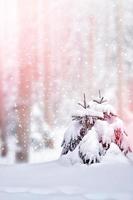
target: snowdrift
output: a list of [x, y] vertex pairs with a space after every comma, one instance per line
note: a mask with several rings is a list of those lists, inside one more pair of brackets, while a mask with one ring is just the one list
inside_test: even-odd
[[107, 200], [111, 199], [116, 200], [133, 200], [133, 165], [128, 162], [118, 162], [114, 164], [107, 162], [93, 165], [89, 166], [80, 164], [72, 165], [65, 165], [60, 161], [56, 161], [43, 164], [36, 164], [30, 165], [26, 164], [22, 165], [0, 165], [0, 200], [46, 200], [88, 200]]

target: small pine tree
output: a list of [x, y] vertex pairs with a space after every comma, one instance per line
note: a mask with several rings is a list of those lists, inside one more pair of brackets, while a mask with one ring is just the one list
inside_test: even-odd
[[62, 156], [74, 151], [78, 148], [78, 155], [84, 164], [91, 164], [95, 163], [100, 162], [102, 158], [106, 153], [110, 147], [111, 143], [115, 143], [124, 154], [126, 157], [127, 153], [131, 152], [131, 149], [128, 142], [128, 137], [125, 131], [124, 127], [123, 122], [117, 115], [114, 109], [108, 102], [104, 97], [102, 97], [100, 92], [99, 90], [99, 95], [98, 99], [97, 99], [90, 101], [88, 105], [87, 106], [85, 94], [84, 95], [84, 102], [83, 104], [79, 103], [80, 107], [80, 109], [76, 114], [72, 116], [72, 123], [70, 127], [66, 131], [62, 145], [63, 149], [62, 152]]

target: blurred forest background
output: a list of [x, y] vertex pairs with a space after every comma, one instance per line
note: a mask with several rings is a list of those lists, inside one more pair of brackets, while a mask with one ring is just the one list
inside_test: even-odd
[[10, 151], [14, 151], [14, 161], [21, 162], [28, 162], [30, 149], [33, 148], [34, 153], [43, 149], [46, 154], [46, 148], [55, 149], [55, 144], [54, 137], [58, 138], [58, 133], [62, 131], [68, 124], [71, 119], [71, 115], [78, 102], [82, 100], [83, 93], [85, 92], [89, 101], [98, 94], [99, 88], [103, 95], [109, 99], [111, 103], [115, 106], [120, 116], [125, 122], [130, 139], [133, 145], [133, 127], [132, 123], [133, 117], [133, 21], [133, 0], [0, 0], [0, 152], [3, 159], [9, 155]]

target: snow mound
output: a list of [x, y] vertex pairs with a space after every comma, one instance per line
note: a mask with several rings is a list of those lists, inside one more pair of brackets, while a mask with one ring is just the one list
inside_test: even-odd
[[129, 200], [133, 199], [133, 165], [125, 163], [109, 164], [100, 164], [89, 166], [79, 164], [72, 166], [67, 166], [60, 163], [56, 161], [43, 164], [30, 165], [26, 164], [24, 165], [0, 166], [0, 180], [2, 180], [0, 183], [0, 199], [3, 200], [46, 200], [53, 200], [57, 199], [62, 200], [102, 200], [107, 200], [111, 199], [116, 200]]
[[91, 164], [92, 162], [96, 162], [97, 160], [97, 163], [100, 159], [100, 158], [99, 154], [100, 150], [97, 138], [97, 135], [95, 129], [93, 128], [92, 130], [88, 131], [87, 135], [85, 135], [83, 139], [80, 143], [79, 151], [80, 157], [82, 157], [85, 162], [88, 160], [88, 163]]

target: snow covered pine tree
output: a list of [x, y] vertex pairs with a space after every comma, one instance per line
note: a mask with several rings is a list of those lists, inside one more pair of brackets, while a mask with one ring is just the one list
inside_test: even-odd
[[103, 96], [102, 98], [99, 90], [99, 95], [98, 99], [90, 101], [88, 105], [87, 106], [85, 94], [84, 95], [84, 103], [83, 105], [79, 103], [81, 109], [73, 116], [72, 117], [72, 123], [65, 133], [64, 139], [62, 145], [63, 149], [62, 151], [62, 155], [63, 157], [69, 154], [74, 154], [71, 156], [78, 156], [81, 161], [85, 164], [90, 164], [97, 163], [101, 161], [103, 157], [109, 149], [112, 143], [118, 146], [121, 151], [126, 156], [130, 151], [131, 153], [131, 149], [128, 142], [128, 137], [126, 133], [124, 128], [123, 121], [117, 116], [115, 111], [113, 107], [109, 104], [107, 100], [105, 100]]

